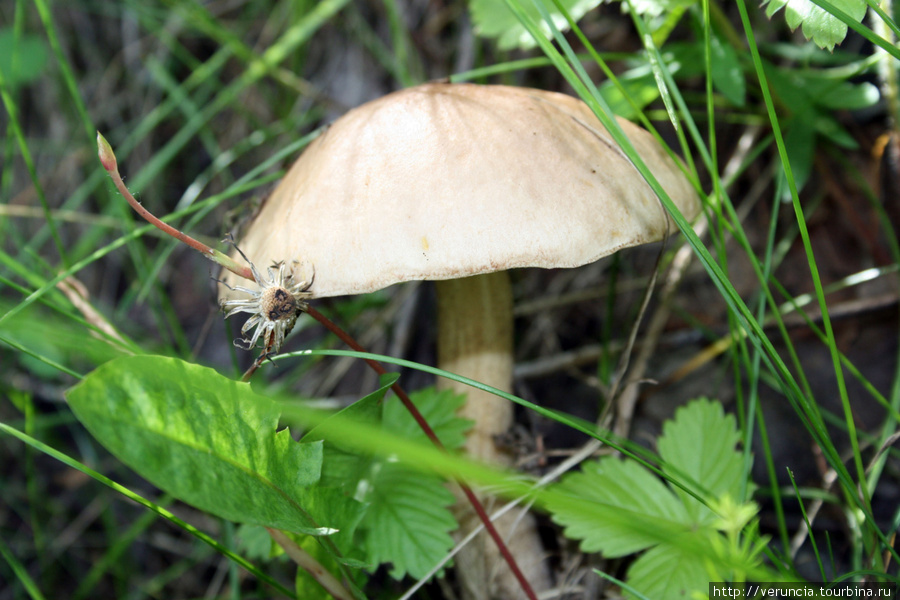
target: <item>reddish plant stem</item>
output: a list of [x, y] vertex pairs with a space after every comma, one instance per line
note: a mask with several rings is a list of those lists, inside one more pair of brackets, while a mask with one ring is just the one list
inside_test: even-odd
[[[199, 252], [207, 258], [238, 275], [255, 282], [251, 268], [239, 265], [226, 255], [181, 232], [160, 220], [141, 205], [127, 189], [118, 171], [116, 159], [111, 147], [98, 131], [98, 155], [103, 166], [110, 176], [119, 191], [137, 213], [157, 228]], [[495, 528], [482, 504], [469, 486], [460, 480], [457, 482], [489, 534], [529, 600], [537, 600], [537, 596], [524, 576], [500, 535]], [[399, 384], [395, 383], [390, 387], [398, 397], [426, 435], [439, 450], [446, 452], [445, 448], [423, 416]], [[305, 311], [352, 349], [358, 352], [367, 351], [347, 333], [314, 308], [309, 305]], [[241, 381], [247, 381], [266, 358], [263, 354], [244, 374]], [[381, 376], [388, 373], [379, 362], [369, 359], [364, 359], [368, 366]]]
[[237, 275], [253, 281], [254, 277], [249, 267], [240, 265], [223, 253], [210, 247], [178, 230], [159, 219], [140, 204], [133, 196], [127, 188], [118, 171], [116, 158], [110, 146], [103, 136], [98, 131], [98, 153], [101, 163], [110, 176], [118, 190], [134, 210], [147, 221], [165, 233], [199, 252], [208, 259], [231, 271]]
[[[523, 591], [530, 600], [537, 600], [537, 596], [524, 576], [499, 533], [494, 526], [483, 506], [471, 488], [461, 480], [456, 480], [458, 484], [470, 503], [519, 583]], [[395, 383], [390, 387], [413, 417], [425, 434], [439, 450], [446, 452], [446, 449], [424, 417], [399, 384]], [[348, 334], [310, 305], [306, 312], [340, 339], [352, 349], [359, 352], [367, 351]], [[388, 373], [381, 364], [371, 359], [363, 359], [379, 376]]]

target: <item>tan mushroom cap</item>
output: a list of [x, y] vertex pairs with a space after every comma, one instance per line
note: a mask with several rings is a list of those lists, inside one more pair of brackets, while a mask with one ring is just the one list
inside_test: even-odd
[[[402, 281], [451, 279], [519, 267], [573, 267], [587, 264], [620, 249], [662, 239], [668, 220], [661, 203], [584, 102], [563, 94], [516, 87], [431, 83], [396, 92], [349, 111], [308, 147], [266, 202], [238, 245], [260, 269], [278, 261], [307, 263], [315, 269], [312, 297], [367, 293]], [[692, 219], [699, 210], [698, 198], [688, 181], [649, 133], [622, 119], [620, 126], [686, 218]], [[227, 273], [226, 283], [241, 284], [233, 274]]]

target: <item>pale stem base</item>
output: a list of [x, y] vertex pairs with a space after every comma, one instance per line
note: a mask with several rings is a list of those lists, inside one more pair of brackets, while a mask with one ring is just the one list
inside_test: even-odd
[[[512, 392], [513, 342], [512, 295], [508, 273], [498, 272], [454, 280], [436, 281], [438, 300], [438, 363], [440, 368], [467, 377], [508, 392]], [[487, 463], [509, 467], [513, 458], [496, 445], [495, 436], [507, 433], [512, 425], [514, 407], [511, 402], [488, 393], [445, 379], [439, 379], [438, 388], [467, 394], [467, 401], [459, 415], [475, 422], [466, 442], [466, 453]], [[456, 556], [457, 571], [466, 600], [482, 600], [520, 597], [521, 589], [489, 537], [482, 533]], [[549, 578], [534, 520], [530, 514], [517, 520], [519, 514], [514, 511], [494, 522], [500, 534], [507, 541], [510, 551], [536, 592], [549, 589]], [[461, 526], [456, 535], [459, 540], [481, 523], [461, 494], [457, 492], [458, 501], [455, 512]], [[490, 514], [492, 500], [479, 494]]]

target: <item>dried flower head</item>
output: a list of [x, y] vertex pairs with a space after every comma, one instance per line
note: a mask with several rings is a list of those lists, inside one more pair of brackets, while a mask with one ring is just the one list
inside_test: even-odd
[[[284, 262], [276, 263], [267, 269], [268, 279], [263, 278], [255, 266], [250, 262], [252, 273], [260, 289], [254, 290], [237, 285], [231, 289], [249, 294], [245, 299], [223, 301], [221, 305], [226, 312], [225, 319], [241, 311], [253, 314], [240, 329], [244, 337], [243, 341], [236, 340], [235, 344], [250, 350], [262, 338], [266, 354], [278, 352], [283, 344], [285, 336], [291, 331], [300, 312], [304, 311], [308, 306], [305, 300], [313, 295], [307, 291], [312, 284], [312, 277], [307, 280], [301, 277], [299, 281], [295, 281], [294, 268], [287, 270]], [[257, 327], [248, 340], [247, 334], [253, 327]]]

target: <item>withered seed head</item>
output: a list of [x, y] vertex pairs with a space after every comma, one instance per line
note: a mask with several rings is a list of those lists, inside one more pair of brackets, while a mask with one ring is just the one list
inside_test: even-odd
[[282, 287], [273, 287], [263, 290], [259, 302], [261, 312], [266, 314], [268, 319], [272, 321], [277, 321], [292, 317], [298, 312], [299, 306], [299, 301], [286, 289]]
[[[295, 280], [294, 269], [287, 270], [283, 262], [274, 265], [267, 270], [268, 279], [262, 277], [254, 265], [250, 264], [255, 279], [260, 289], [254, 290], [236, 285], [233, 290], [246, 293], [250, 297], [222, 302], [222, 308], [227, 311], [226, 318], [238, 312], [246, 312], [252, 315], [243, 325], [241, 332], [245, 337], [241, 345], [249, 349], [255, 346], [261, 337], [267, 353], [278, 352], [283, 344], [285, 336], [291, 331], [299, 314], [309, 306], [304, 300], [312, 295], [307, 291], [312, 284], [312, 280]], [[248, 332], [255, 327], [252, 335], [247, 339]]]

